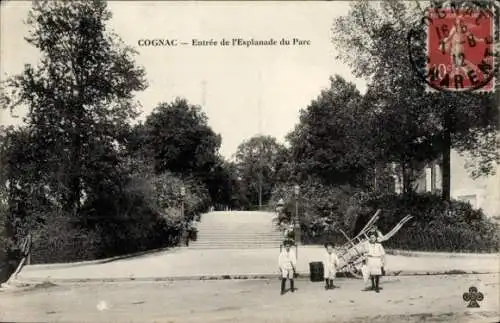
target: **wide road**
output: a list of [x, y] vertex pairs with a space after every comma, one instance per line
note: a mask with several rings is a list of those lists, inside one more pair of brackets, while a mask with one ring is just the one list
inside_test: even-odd
[[[263, 322], [417, 322], [423, 321], [442, 322], [499, 322], [499, 275], [453, 275], [449, 276], [425, 276], [387, 277], [383, 279], [381, 293], [361, 291], [363, 282], [355, 279], [338, 279], [336, 283], [340, 288], [330, 291], [324, 291], [323, 284], [301, 280], [297, 282], [298, 292], [279, 296], [279, 280], [231, 280], [209, 281], [139, 282], [105, 283], [89, 283], [77, 285], [48, 285], [24, 290], [9, 290], [0, 292], [0, 321], [32, 322], [36, 321], [65, 322]], [[478, 308], [468, 308], [462, 296], [471, 286], [475, 286], [486, 296]]]

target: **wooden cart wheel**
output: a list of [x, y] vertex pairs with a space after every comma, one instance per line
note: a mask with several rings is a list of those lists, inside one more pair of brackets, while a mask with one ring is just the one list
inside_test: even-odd
[[349, 272], [352, 276], [354, 278], [358, 279], [362, 279], [363, 276], [361, 270], [357, 268], [354, 266], [352, 266], [349, 271]]
[[347, 277], [352, 278], [360, 279], [363, 277], [362, 272], [358, 267], [353, 264], [349, 264], [351, 265], [346, 266], [344, 272]]

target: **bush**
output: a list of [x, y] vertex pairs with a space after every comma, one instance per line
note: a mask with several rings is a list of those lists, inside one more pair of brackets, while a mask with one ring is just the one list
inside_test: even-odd
[[[89, 218], [97, 218], [90, 225], [101, 237], [100, 250], [96, 257], [108, 257], [143, 251], [151, 249], [169, 247], [179, 244], [188, 222], [192, 220], [208, 207], [208, 194], [205, 188], [193, 180], [183, 180], [169, 173], [146, 177], [142, 176], [133, 176], [124, 191], [118, 192], [117, 196], [100, 195], [100, 203], [89, 205]], [[181, 196], [181, 187], [185, 187], [185, 197]], [[184, 217], [181, 213], [181, 206], [184, 200]], [[88, 221], [81, 226], [86, 228], [90, 224]]]
[[[349, 206], [351, 196], [357, 191], [349, 186], [334, 187], [325, 185], [315, 181], [310, 181], [300, 186], [300, 195], [298, 201], [298, 210], [300, 217], [302, 237], [301, 238], [303, 244], [315, 244], [330, 241], [334, 243], [346, 243], [346, 239], [339, 229], [344, 231], [348, 230], [345, 219], [345, 215]], [[284, 213], [283, 217], [285, 222], [292, 221], [296, 213], [294, 190], [293, 185], [282, 185], [275, 188], [270, 201], [270, 205], [275, 207], [278, 200], [282, 198], [285, 202]]]
[[473, 209], [469, 203], [453, 200], [449, 202], [443, 201], [438, 195], [428, 194], [418, 194], [400, 195], [394, 194], [388, 195], [366, 194], [357, 201], [367, 213], [361, 213], [357, 227], [361, 227], [378, 208], [382, 209], [381, 217], [377, 224], [380, 230], [385, 233], [392, 229], [407, 213], [415, 217], [408, 223], [392, 238], [384, 243], [387, 247], [400, 249], [430, 251], [481, 252], [495, 252], [499, 250], [499, 236], [498, 225], [486, 217], [481, 210]]
[[[80, 261], [104, 258], [178, 245], [189, 221], [196, 217], [208, 207], [208, 194], [204, 187], [192, 180], [182, 180], [169, 173], [156, 176], [131, 176], [122, 189], [115, 189], [112, 185], [108, 190], [100, 192], [97, 196], [91, 196], [84, 204], [78, 218], [63, 214], [60, 210], [45, 211], [41, 214], [31, 214], [30, 219], [37, 218], [44, 219], [36, 226], [31, 225], [23, 229], [33, 233], [32, 263], [47, 263]], [[184, 198], [185, 216], [181, 215], [180, 186], [186, 187], [186, 194]]]
[[[208, 192], [206, 188], [193, 179], [181, 179], [169, 173], [155, 174], [152, 168], [153, 163], [142, 155], [120, 150], [108, 149], [103, 146], [92, 146], [92, 155], [96, 159], [82, 167], [80, 182], [80, 188], [85, 191], [85, 199], [75, 215], [68, 204], [70, 195], [68, 191], [65, 167], [52, 169], [45, 163], [39, 163], [37, 158], [25, 158], [27, 144], [31, 138], [26, 138], [26, 142], [13, 142], [7, 153], [1, 155], [3, 164], [8, 165], [1, 172], [2, 185], [0, 189], [0, 223], [4, 229], [0, 236], [6, 237], [5, 241], [0, 241], [0, 259], [3, 264], [22, 239], [30, 232], [33, 237], [32, 262], [37, 263], [60, 262], [87, 260], [120, 255], [157, 248], [173, 246], [179, 243], [186, 223], [208, 208], [209, 202]], [[187, 189], [184, 199], [185, 216], [178, 216], [181, 204], [180, 191], [181, 185]], [[0, 139], [0, 150], [6, 144]]]
[[[469, 203], [458, 201], [444, 202], [440, 197], [432, 194], [416, 194], [400, 195], [396, 194], [364, 193], [348, 187], [330, 187], [312, 181], [301, 186], [299, 204], [302, 234], [302, 242], [306, 244], [322, 244], [328, 241], [338, 244], [345, 244], [348, 240], [340, 230], [344, 231], [351, 238], [357, 234], [378, 209], [382, 210], [381, 216], [376, 224], [383, 233], [387, 233], [404, 217], [409, 214], [415, 217], [409, 222], [395, 235], [383, 244], [389, 248], [428, 251], [482, 252], [495, 252], [499, 250], [499, 232], [498, 224], [487, 218], [481, 210], [473, 209]], [[285, 202], [283, 221], [287, 222], [293, 220], [295, 213], [295, 204], [292, 185], [283, 185], [275, 188], [270, 203], [273, 208], [281, 197]]]
[[48, 263], [60, 263], [78, 261], [92, 260], [98, 258], [102, 247], [99, 235], [96, 231], [92, 231], [79, 228], [66, 217], [58, 216], [60, 217], [52, 217], [49, 223], [33, 233], [31, 260], [31, 264]]
[[[1, 234], [0, 237], [0, 284], [4, 283], [9, 279], [10, 275], [14, 273], [18, 264], [21, 259], [21, 251], [19, 247], [14, 244], [12, 239], [10, 239], [3, 234]], [[0, 213], [4, 213], [4, 210], [0, 210]]]

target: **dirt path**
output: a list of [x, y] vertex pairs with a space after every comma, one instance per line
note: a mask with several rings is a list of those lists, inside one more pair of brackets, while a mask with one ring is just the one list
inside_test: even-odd
[[[322, 284], [301, 280], [297, 282], [298, 292], [279, 296], [279, 280], [250, 280], [151, 282], [140, 282], [46, 286], [23, 291], [4, 291], [0, 293], [0, 321], [101, 322], [294, 322], [423, 322], [496, 322], [499, 318], [499, 275], [455, 275], [448, 276], [386, 277], [383, 282], [383, 289], [379, 295], [374, 292], [362, 292], [362, 280], [338, 279], [336, 283], [341, 288], [331, 291], [325, 291]], [[479, 309], [467, 308], [461, 296], [471, 286], [476, 286], [485, 296]]]

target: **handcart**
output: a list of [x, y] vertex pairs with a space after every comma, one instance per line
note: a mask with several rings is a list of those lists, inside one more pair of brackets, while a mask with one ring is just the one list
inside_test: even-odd
[[[336, 248], [337, 255], [339, 259], [340, 265], [337, 272], [343, 272], [348, 273], [357, 278], [362, 278], [362, 273], [361, 268], [365, 259], [366, 244], [369, 239], [368, 234], [373, 227], [376, 221], [379, 221], [381, 210], [377, 210], [375, 214], [355, 237], [351, 239], [346, 235], [344, 231], [340, 230], [341, 232], [346, 238], [348, 242], [340, 247]], [[378, 241], [381, 242], [388, 240], [398, 232], [407, 222], [413, 218], [411, 215], [407, 215], [388, 233], [379, 237]]]

